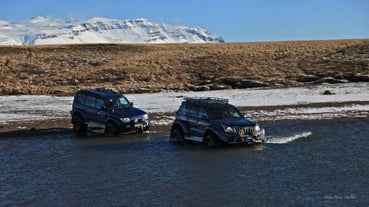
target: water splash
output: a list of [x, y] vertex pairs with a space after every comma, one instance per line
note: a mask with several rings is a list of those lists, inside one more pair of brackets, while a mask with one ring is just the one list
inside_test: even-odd
[[277, 144], [285, 144], [301, 138], [305, 138], [313, 134], [311, 133], [313, 132], [304, 132], [300, 134], [296, 134], [288, 137], [279, 137], [271, 138], [267, 139], [266, 143]]

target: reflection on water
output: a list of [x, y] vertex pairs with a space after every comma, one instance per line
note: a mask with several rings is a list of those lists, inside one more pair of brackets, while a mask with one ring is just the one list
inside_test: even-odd
[[369, 177], [368, 152], [369, 124], [367, 120], [349, 121], [283, 122], [266, 124], [269, 140], [266, 144], [247, 147], [233, 146], [209, 149], [195, 144], [178, 145], [169, 143], [168, 132], [124, 136], [109, 138], [91, 134], [84, 138], [77, 138], [72, 134], [64, 134], [48, 137], [16, 138], [0, 139], [0, 206], [14, 205], [41, 206], [59, 205], [64, 206], [119, 206], [123, 205], [144, 206], [158, 205], [181, 206], [236, 206], [245, 205], [258, 206], [293, 205], [314, 206], [329, 205], [338, 206], [366, 205], [369, 201], [367, 197]]

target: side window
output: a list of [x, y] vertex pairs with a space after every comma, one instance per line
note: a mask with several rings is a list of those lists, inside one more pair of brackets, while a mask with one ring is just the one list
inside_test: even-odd
[[193, 106], [188, 107], [187, 114], [189, 117], [196, 118], [199, 110], [199, 107], [195, 105], [191, 105]]
[[182, 103], [180, 107], [177, 112], [178, 116], [179, 115], [185, 116], [186, 114], [186, 103]]
[[85, 105], [86, 103], [86, 105], [91, 107], [95, 107], [96, 98], [91, 96], [87, 96], [86, 99]]
[[96, 108], [98, 109], [102, 109], [100, 108], [105, 107], [105, 103], [103, 99], [101, 99], [97, 98], [96, 101]]
[[83, 104], [85, 103], [85, 98], [86, 98], [85, 94], [81, 93], [77, 93], [75, 96], [75, 101]]
[[185, 113], [187, 116], [191, 116], [191, 108], [193, 108], [193, 106], [189, 104], [187, 105], [186, 105], [185, 109]]
[[208, 117], [207, 113], [205, 109], [206, 108], [201, 107], [199, 110], [198, 117], [198, 119], [207, 119]]
[[240, 118], [241, 116], [237, 109], [233, 107], [228, 107], [226, 111], [227, 115], [227, 116], [235, 118]]

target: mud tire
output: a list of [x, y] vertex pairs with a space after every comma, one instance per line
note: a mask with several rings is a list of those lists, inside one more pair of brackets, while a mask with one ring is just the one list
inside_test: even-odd
[[75, 115], [72, 120], [73, 128], [77, 133], [81, 134], [85, 134], [86, 131], [88, 126], [85, 123], [84, 119], [79, 115]]
[[218, 147], [222, 145], [222, 144], [218, 137], [213, 133], [208, 133], [205, 137], [204, 141], [204, 145], [207, 147]]
[[181, 143], [183, 143], [185, 141], [184, 136], [183, 130], [181, 128], [177, 127], [175, 128], [174, 128], [172, 132], [170, 137], [170, 141]]
[[105, 130], [105, 136], [112, 137], [112, 136], [116, 136], [120, 134], [120, 132], [117, 126], [115, 126], [117, 125], [111, 122], [110, 122], [106, 125]]

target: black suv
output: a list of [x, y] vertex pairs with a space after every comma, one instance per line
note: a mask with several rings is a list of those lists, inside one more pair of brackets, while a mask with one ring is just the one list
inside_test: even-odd
[[176, 118], [172, 125], [170, 137], [172, 141], [182, 142], [186, 140], [190, 140], [203, 143], [209, 146], [219, 145], [223, 143], [232, 144], [254, 144], [266, 141], [265, 140], [265, 130], [257, 124], [257, 123], [245, 118], [243, 114], [234, 106], [228, 103], [228, 99], [206, 98], [185, 98], [176, 114]]
[[129, 102], [126, 97], [113, 91], [100, 88], [95, 89], [81, 90], [75, 93], [72, 110], [71, 112], [73, 128], [80, 133], [84, 133], [89, 125], [99, 128], [105, 129], [105, 134], [108, 136], [118, 135], [122, 132], [131, 132], [140, 133], [149, 129], [150, 124], [150, 120], [146, 112], [137, 108], [133, 107], [133, 102]]

